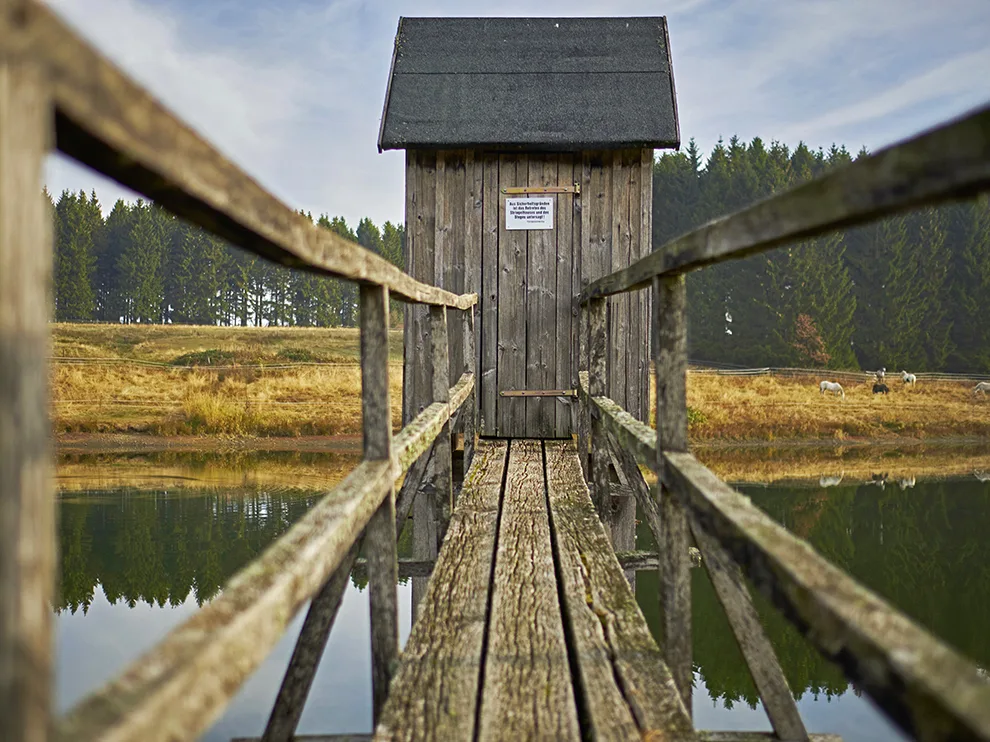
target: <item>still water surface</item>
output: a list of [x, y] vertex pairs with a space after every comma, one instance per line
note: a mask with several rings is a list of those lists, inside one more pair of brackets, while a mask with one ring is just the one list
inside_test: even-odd
[[[339, 454], [275, 453], [227, 456], [221, 454], [61, 457], [59, 469], [62, 590], [57, 613], [57, 705], [62, 712], [114, 675], [217, 594], [226, 580], [295, 522], [357, 459]], [[760, 507], [817, 548], [822, 554], [982, 666], [990, 665], [990, 484], [969, 474], [942, 479], [917, 479], [913, 486], [844, 480], [836, 485], [825, 479], [764, 486], [738, 485]], [[695, 691], [694, 712], [698, 729], [770, 730], [753, 685], [704, 570], [693, 570]], [[352, 577], [298, 731], [302, 733], [362, 732], [372, 728], [368, 605], [363, 583]], [[847, 740], [899, 740], [902, 736], [772, 609], [761, 603], [759, 608], [809, 731], [840, 733]], [[216, 741], [261, 734], [303, 618], [301, 613], [278, 646], [204, 739]], [[656, 575], [639, 572], [636, 595], [654, 633], [659, 627]], [[404, 643], [410, 628], [411, 587], [400, 584], [400, 641]], [[638, 547], [650, 548], [649, 531], [641, 524]], [[408, 532], [400, 542], [400, 554], [408, 554]], [[281, 487], [287, 477], [300, 486]]]

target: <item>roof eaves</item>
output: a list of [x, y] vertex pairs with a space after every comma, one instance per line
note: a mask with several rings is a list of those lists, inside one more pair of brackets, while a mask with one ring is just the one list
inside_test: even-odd
[[393, 50], [388, 77], [386, 90], [382, 113], [378, 138], [378, 152], [382, 153], [384, 149], [391, 149], [391, 147], [383, 147], [383, 141], [390, 100], [391, 89], [394, 76], [394, 71], [402, 28], [405, 18], [400, 15], [398, 23], [396, 34], [393, 45]]
[[668, 24], [665, 15], [662, 20], [665, 47], [668, 66], [668, 73], [670, 82], [673, 116], [676, 142], [672, 145], [675, 150], [679, 150], [680, 146], [681, 137], [675, 85], [675, 79], [673, 71]]

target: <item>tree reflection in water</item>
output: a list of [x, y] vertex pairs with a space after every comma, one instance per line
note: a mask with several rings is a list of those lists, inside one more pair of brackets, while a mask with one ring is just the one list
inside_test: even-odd
[[[743, 486], [737, 487], [770, 516], [810, 542], [817, 551], [982, 667], [990, 666], [990, 484], [968, 477], [942, 481], [917, 480], [912, 489], [843, 483], [837, 486]], [[702, 677], [712, 698], [730, 707], [741, 700], [754, 709], [760, 700], [705, 570], [692, 570], [693, 610], [693, 645], [695, 670]], [[759, 594], [753, 597], [795, 697], [799, 699], [808, 694], [830, 698], [851, 688], [839, 670], [817, 653]], [[656, 574], [642, 571], [637, 576], [637, 598], [656, 637], [660, 634]], [[639, 548], [653, 547], [647, 526], [639, 524]]]

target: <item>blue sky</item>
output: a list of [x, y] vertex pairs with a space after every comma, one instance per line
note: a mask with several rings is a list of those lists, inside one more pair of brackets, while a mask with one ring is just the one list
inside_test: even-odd
[[[484, 1], [310, 0], [46, 0], [64, 18], [289, 206], [344, 217], [353, 225], [364, 215], [379, 223], [403, 219], [403, 152], [377, 153], [376, 141], [398, 16], [613, 16], [667, 15], [682, 137], [694, 137], [705, 153], [722, 137], [777, 139], [791, 146], [802, 140], [815, 147], [839, 143], [853, 150], [879, 148], [990, 101], [990, 0], [674, 0], [660, 3], [635, 0], [545, 0], [536, 6], [529, 0]], [[49, 191], [96, 189], [107, 210], [117, 198], [134, 195], [57, 155], [50, 161], [46, 177]]]

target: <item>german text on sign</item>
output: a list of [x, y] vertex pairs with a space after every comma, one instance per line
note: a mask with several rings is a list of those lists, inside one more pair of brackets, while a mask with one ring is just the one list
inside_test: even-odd
[[555, 197], [527, 198], [506, 198], [506, 230], [545, 230], [554, 228], [554, 205]]

